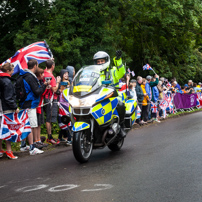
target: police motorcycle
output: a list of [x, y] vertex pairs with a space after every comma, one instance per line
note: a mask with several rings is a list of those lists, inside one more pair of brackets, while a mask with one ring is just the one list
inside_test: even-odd
[[[116, 108], [118, 103], [118, 95], [115, 87], [110, 86], [111, 81], [100, 81], [100, 65], [91, 65], [81, 68], [80, 70], [75, 76], [73, 81], [73, 85], [63, 91], [63, 96], [66, 101], [69, 102], [69, 108], [70, 116], [62, 116], [62, 122], [66, 124], [71, 120], [73, 125], [72, 129], [73, 135], [72, 147], [74, 156], [78, 162], [83, 163], [88, 161], [92, 153], [93, 149], [103, 148], [107, 146], [110, 150], [115, 151], [120, 150], [124, 142], [124, 138], [119, 137], [120, 125], [119, 126], [120, 119]], [[137, 114], [137, 103], [134, 99], [129, 99], [124, 101], [126, 106], [125, 125], [126, 128], [130, 129], [136, 118]], [[126, 96], [122, 95], [123, 99]]]

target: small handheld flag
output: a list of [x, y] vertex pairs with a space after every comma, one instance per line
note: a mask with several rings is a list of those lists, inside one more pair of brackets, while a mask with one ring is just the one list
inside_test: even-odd
[[129, 67], [128, 70], [127, 70], [129, 74], [131, 74], [134, 78], [135, 74], [133, 70], [132, 72]]
[[152, 70], [156, 75], [156, 73], [149, 64], [147, 64], [143, 66], [143, 70]]
[[148, 64], [147, 64], [143, 66], [143, 70], [152, 70], [151, 66]]
[[158, 111], [158, 109], [157, 104], [151, 101], [151, 109], [152, 113], [157, 113]]

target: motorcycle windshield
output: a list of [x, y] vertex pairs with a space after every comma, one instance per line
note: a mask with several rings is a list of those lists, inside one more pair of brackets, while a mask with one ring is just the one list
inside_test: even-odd
[[100, 76], [100, 67], [97, 65], [90, 65], [92, 66], [87, 66], [81, 69], [76, 75], [73, 82], [73, 88], [72, 90], [73, 94], [77, 95], [78, 96], [84, 96], [92, 92], [98, 88], [99, 88], [101, 84], [100, 84], [99, 80]]

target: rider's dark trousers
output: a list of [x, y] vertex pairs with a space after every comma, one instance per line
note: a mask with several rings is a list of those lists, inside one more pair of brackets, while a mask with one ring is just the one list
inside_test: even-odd
[[125, 105], [122, 101], [118, 100], [117, 111], [119, 115], [120, 119], [120, 125], [124, 124], [125, 110]]

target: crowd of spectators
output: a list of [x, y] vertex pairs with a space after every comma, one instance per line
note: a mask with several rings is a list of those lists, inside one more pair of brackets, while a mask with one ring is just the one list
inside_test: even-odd
[[[11, 76], [14, 70], [14, 66], [10, 63], [6, 63], [0, 67], [0, 82], [1, 88], [0, 101], [1, 117], [2, 119], [2, 114], [6, 114], [15, 112], [19, 113], [19, 109], [27, 109], [27, 113], [28, 115], [31, 128], [31, 132], [26, 139], [22, 140], [21, 143], [20, 151], [29, 151], [30, 155], [42, 154], [44, 151], [40, 149], [48, 146], [47, 143], [57, 145], [61, 142], [71, 145], [71, 135], [69, 130], [60, 130], [58, 137], [58, 139], [54, 139], [52, 135], [52, 123], [57, 123], [58, 119], [58, 101], [62, 102], [62, 91], [70, 85], [72, 81], [75, 74], [74, 66], [67, 66], [67, 68], [61, 70], [60, 75], [55, 78], [53, 74], [55, 67], [55, 61], [50, 59], [46, 61], [46, 69], [44, 70], [38, 67], [38, 61], [32, 59], [27, 62], [28, 69], [21, 69], [19, 75], [23, 76], [24, 87], [26, 92], [26, 100], [20, 100], [18, 104], [16, 99], [15, 88], [12, 81], [15, 80]], [[0, 140], [0, 157], [2, 157], [5, 153], [8, 158], [13, 159], [17, 159], [18, 157], [13, 155], [11, 148], [11, 142], [6, 140], [6, 151], [3, 150], [2, 145], [2, 140]], [[46, 125], [47, 132], [47, 136], [46, 143], [43, 143], [41, 136], [41, 127], [42, 123]], [[44, 117], [46, 118], [44, 121]]]
[[[192, 80], [189, 80], [188, 83], [181, 86], [178, 84], [175, 78], [171, 79], [171, 81], [163, 77], [159, 78], [160, 77], [156, 74], [153, 76], [148, 75], [146, 78], [142, 78], [141, 76], [137, 76], [137, 79], [131, 79], [129, 83], [129, 87], [130, 97], [136, 100], [137, 100], [138, 106], [141, 111], [141, 116], [135, 122], [141, 125], [153, 121], [159, 122], [161, 121], [159, 120], [164, 118], [162, 110], [159, 105], [163, 100], [166, 94], [167, 95], [173, 95], [176, 93], [186, 94], [190, 94], [194, 93], [201, 92], [202, 88], [202, 84], [200, 81], [198, 84], [193, 82]], [[151, 103], [153, 103], [157, 106], [157, 110], [156, 112], [152, 112], [151, 107]]]
[[[32, 59], [28, 61], [28, 68], [20, 71], [20, 75], [23, 76], [24, 85], [27, 95], [25, 100], [19, 102], [19, 107], [17, 104], [15, 97], [15, 92], [11, 76], [15, 67], [11, 64], [7, 63], [0, 67], [0, 84], [2, 88], [1, 92], [0, 107], [0, 114], [5, 114], [14, 112], [19, 113], [19, 108], [24, 109], [28, 109], [27, 111], [31, 128], [31, 132], [26, 139], [21, 141], [21, 151], [29, 151], [30, 155], [34, 155], [44, 153], [41, 149], [49, 144], [58, 145], [56, 144], [64, 143], [71, 146], [71, 134], [70, 130], [64, 129], [60, 129], [58, 136], [58, 138], [54, 139], [52, 133], [52, 123], [58, 123], [58, 103], [64, 103], [68, 108], [68, 103], [63, 99], [62, 92], [63, 90], [72, 84], [72, 81], [75, 74], [75, 69], [71, 66], [67, 66], [67, 68], [60, 71], [60, 76], [54, 77], [55, 61], [50, 59], [46, 61], [46, 69], [39, 68], [36, 60]], [[136, 123], [141, 125], [153, 121], [160, 122], [160, 119], [164, 117], [162, 110], [159, 105], [162, 101], [165, 95], [169, 93], [185, 93], [189, 94], [201, 91], [201, 83], [196, 84], [189, 80], [187, 84], [180, 86], [177, 82], [175, 78], [170, 81], [162, 77], [161, 78], [156, 74], [153, 76], [148, 75], [145, 79], [138, 75], [136, 79], [131, 79], [128, 73], [126, 78], [128, 87], [127, 92], [128, 97], [137, 100], [138, 108], [141, 112], [141, 116], [136, 119]], [[11, 148], [11, 142], [6, 140], [6, 151], [3, 150], [2, 145], [2, 140], [0, 140], [0, 157], [2, 157], [5, 153], [9, 159], [17, 159], [18, 157], [13, 155]], [[41, 125], [46, 124], [47, 134], [46, 144], [43, 142], [41, 136]], [[151, 110], [152, 103], [155, 103], [158, 109], [156, 113]], [[125, 82], [123, 78], [121, 82]]]

